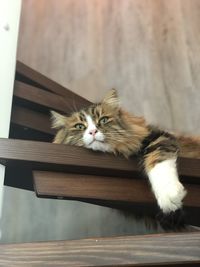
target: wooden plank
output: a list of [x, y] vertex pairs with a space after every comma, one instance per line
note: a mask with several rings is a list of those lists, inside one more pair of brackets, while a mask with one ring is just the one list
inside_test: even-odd
[[53, 139], [53, 135], [55, 134], [55, 130], [51, 129], [50, 114], [49, 116], [46, 114], [42, 113], [23, 107], [15, 105], [14, 105], [12, 109], [11, 120], [11, 122], [21, 126], [29, 128], [45, 133], [52, 135], [52, 141]]
[[17, 60], [16, 69], [16, 80], [18, 80], [29, 84], [37, 87], [45, 89], [63, 97], [66, 98], [69, 103], [75, 103], [78, 110], [79, 109], [85, 107], [91, 104], [91, 102], [90, 102], [84, 98], [72, 92], [68, 89], [62, 86], [55, 82], [38, 72], [27, 66], [21, 62]]
[[55, 110], [60, 111], [63, 113], [70, 113], [74, 111], [75, 111], [75, 106], [73, 108], [73, 104], [75, 105], [75, 103], [71, 102], [65, 98], [62, 97], [58, 95], [42, 89], [36, 87], [31, 85], [29, 85], [19, 81], [15, 81], [14, 90], [14, 96], [22, 100], [34, 103], [38, 105], [41, 105], [44, 109], [44, 107], [48, 110], [52, 109]]
[[[137, 162], [134, 158], [128, 160], [120, 156], [116, 157], [113, 155], [92, 151], [84, 148], [73, 146], [58, 144], [54, 144], [43, 142], [8, 139], [1, 138], [0, 141], [0, 159], [2, 163], [9, 166], [16, 165], [28, 165], [32, 167], [32, 169], [39, 170], [52, 170], [74, 172], [88, 174], [95, 174], [108, 175], [128, 177], [133, 177], [133, 172], [140, 171]], [[183, 164], [180, 164], [179, 172], [180, 174], [185, 176], [189, 175], [194, 177], [196, 183], [199, 183], [200, 165], [200, 159], [180, 158], [180, 163], [184, 160], [184, 164], [187, 164], [187, 168], [183, 168]]]
[[115, 267], [128, 266], [179, 266], [200, 266], [200, 232], [191, 232], [193, 233], [165, 234], [147, 235], [105, 238], [99, 238], [65, 241], [43, 242], [15, 244], [0, 244], [0, 266], [19, 266], [21, 267], [26, 266], [38, 267], [41, 266], [59, 266], [82, 267], [97, 266], [106, 267], [111, 266]]
[[36, 130], [26, 127], [19, 125], [20, 124], [11, 123], [10, 126], [9, 138], [11, 138], [23, 140], [32, 140], [46, 142], [52, 142], [53, 138], [52, 134], [47, 133]]
[[100, 171], [103, 176], [104, 172], [116, 175], [122, 173], [132, 175], [132, 172], [138, 169], [136, 161], [127, 161], [126, 159], [119, 157], [115, 157], [111, 155], [102, 153], [94, 152], [87, 149], [74, 146], [55, 144], [43, 142], [30, 141], [11, 139], [0, 139], [0, 157], [7, 166], [18, 165], [26, 166], [29, 165], [33, 169], [67, 171], [72, 171], [80, 173], [83, 172], [95, 173], [96, 171]]
[[[139, 179], [134, 179], [122, 177], [105, 177], [94, 175], [85, 175], [65, 173], [48, 172], [40, 171], [34, 171], [33, 173], [35, 189], [37, 196], [47, 197], [68, 198], [72, 198], [77, 200], [90, 199], [114, 201], [126, 202], [133, 203], [155, 203], [155, 198], [151, 192], [150, 187], [147, 181]], [[186, 185], [186, 189], [188, 193], [184, 201], [184, 206], [200, 207], [200, 185]]]
[[144, 180], [139, 180], [128, 178], [98, 176], [96, 175], [87, 175], [64, 173], [53, 172], [37, 171], [33, 171], [34, 183], [36, 192], [38, 196], [49, 196], [61, 198], [63, 197], [65, 198], [84, 199], [110, 200], [130, 202], [150, 202], [150, 203], [154, 202], [154, 198], [148, 185]]
[[178, 170], [180, 175], [192, 176], [199, 177], [200, 179], [200, 159], [192, 158], [180, 157], [178, 160]]

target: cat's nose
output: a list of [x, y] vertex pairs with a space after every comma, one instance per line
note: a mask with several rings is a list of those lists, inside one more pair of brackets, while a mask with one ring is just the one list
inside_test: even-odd
[[96, 129], [92, 129], [94, 130], [90, 130], [89, 133], [90, 135], [95, 136], [95, 134], [99, 131]]

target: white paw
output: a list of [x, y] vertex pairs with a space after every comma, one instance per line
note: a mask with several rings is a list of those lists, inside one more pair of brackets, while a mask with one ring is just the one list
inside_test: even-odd
[[159, 163], [154, 166], [154, 167], [148, 174], [151, 185], [159, 206], [164, 213], [169, 213], [176, 210], [181, 208], [182, 206], [182, 201], [184, 197], [186, 194], [186, 192], [183, 186], [179, 181], [176, 166], [176, 159], [170, 159]]
[[158, 204], [161, 209], [164, 213], [168, 213], [173, 212], [182, 207], [182, 201], [186, 194], [186, 191], [183, 186], [178, 180], [176, 183], [168, 184], [166, 184], [166, 187], [161, 190], [160, 191], [159, 193], [157, 192], [156, 196]]

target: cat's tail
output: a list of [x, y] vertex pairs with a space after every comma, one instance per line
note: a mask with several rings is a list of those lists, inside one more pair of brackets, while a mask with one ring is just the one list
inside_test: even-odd
[[179, 144], [180, 150], [180, 156], [185, 157], [195, 158], [199, 158], [200, 160], [200, 136], [198, 137], [193, 137], [181, 135], [176, 135], [177, 140]]

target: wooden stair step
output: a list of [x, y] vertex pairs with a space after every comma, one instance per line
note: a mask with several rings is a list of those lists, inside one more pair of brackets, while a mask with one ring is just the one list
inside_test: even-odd
[[125, 266], [175, 266], [200, 266], [200, 232], [191, 232], [193, 233], [165, 234], [161, 234], [138, 236], [130, 236], [106, 238], [99, 238], [65, 241], [42, 242], [17, 244], [0, 244], [0, 266], [21, 266], [19, 267], [28, 266], [36, 267], [43, 266], [71, 266], [69, 267], [110, 266], [116, 267]]
[[[32, 141], [0, 138], [0, 160], [1, 164], [8, 166], [16, 165], [29, 166], [34, 170], [64, 171], [88, 174], [97, 174], [100, 170], [101, 175], [130, 177], [133, 177], [133, 172], [138, 172], [138, 176], [141, 172], [139, 169], [137, 160], [134, 158], [128, 160], [122, 157], [96, 152], [83, 148], [73, 146], [58, 144], [54, 144], [43, 142]], [[192, 176], [195, 183], [200, 183], [200, 159], [184, 158], [179, 158], [179, 174], [182, 176]]]
[[23, 102], [27, 102], [28, 107], [28, 103], [32, 109], [31, 103], [34, 103], [35, 105], [42, 106], [43, 109], [47, 109], [47, 111], [50, 111], [51, 109], [59, 111], [66, 114], [71, 112], [74, 111], [75, 107], [73, 107], [73, 101], [72, 99], [70, 103], [70, 100], [51, 92], [44, 90], [41, 89], [31, 85], [29, 85], [19, 81], [15, 81], [14, 90], [14, 98], [19, 99]]
[[[12, 109], [11, 124], [11, 137], [15, 137], [14, 128], [16, 124], [20, 129], [20, 131], [26, 130], [27, 128], [39, 133], [38, 137], [40, 133], [47, 134], [47, 138], [49, 141], [49, 135], [53, 137], [55, 134], [55, 130], [52, 130], [51, 127], [50, 110], [55, 110], [62, 113], [68, 114], [74, 111], [85, 107], [91, 104], [91, 102], [84, 98], [78, 95], [66, 88], [53, 81], [40, 73], [27, 66], [21, 62], [17, 60], [16, 69], [16, 77], [14, 87], [14, 93]], [[31, 139], [31, 133], [30, 131], [25, 139]], [[26, 136], [25, 132], [22, 133], [23, 137]], [[43, 141], [43, 134], [41, 138]], [[16, 136], [19, 136], [18, 132]], [[33, 137], [35, 136], [33, 133]]]
[[39, 88], [44, 89], [61, 96], [65, 98], [70, 101], [74, 101], [77, 105], [78, 108], [84, 107], [90, 104], [91, 104], [91, 102], [80, 96], [76, 94], [68, 89], [64, 87], [40, 73], [27, 66], [21, 62], [17, 60], [16, 69], [16, 78], [15, 80], [23, 82]]
[[53, 129], [51, 127], [50, 115], [45, 114], [31, 109], [29, 109], [26, 107], [22, 107], [17, 105], [13, 105], [12, 109], [11, 120], [12, 123], [23, 127], [32, 129], [40, 132], [45, 133], [52, 136], [52, 141], [55, 134], [57, 132]]
[[[42, 197], [72, 199], [86, 201], [90, 199], [99, 200], [114, 201], [132, 203], [145, 203], [149, 204], [156, 203], [155, 199], [150, 189], [150, 185], [148, 184], [147, 180], [141, 179], [137, 179], [121, 177], [109, 177], [93, 175], [86, 175], [67, 173], [53, 172], [37, 171], [33, 171], [34, 182], [34, 186], [36, 193], [38, 197]], [[200, 207], [200, 185], [186, 185], [185, 186], [188, 193], [184, 201], [184, 206]]]
[[1, 163], [7, 166], [17, 165], [20, 166], [28, 166], [35, 170], [55, 170], [60, 171], [64, 170], [69, 172], [70, 170], [75, 172], [82, 173], [86, 172], [95, 174], [97, 171], [101, 171], [102, 176], [106, 173], [116, 175], [120, 175], [120, 173], [132, 175], [133, 171], [138, 171], [138, 168], [136, 160], [129, 161], [121, 157], [117, 157], [107, 154], [95, 152], [87, 149], [74, 146], [55, 144], [43, 142], [20, 140], [12, 139], [0, 138], [0, 159]]

